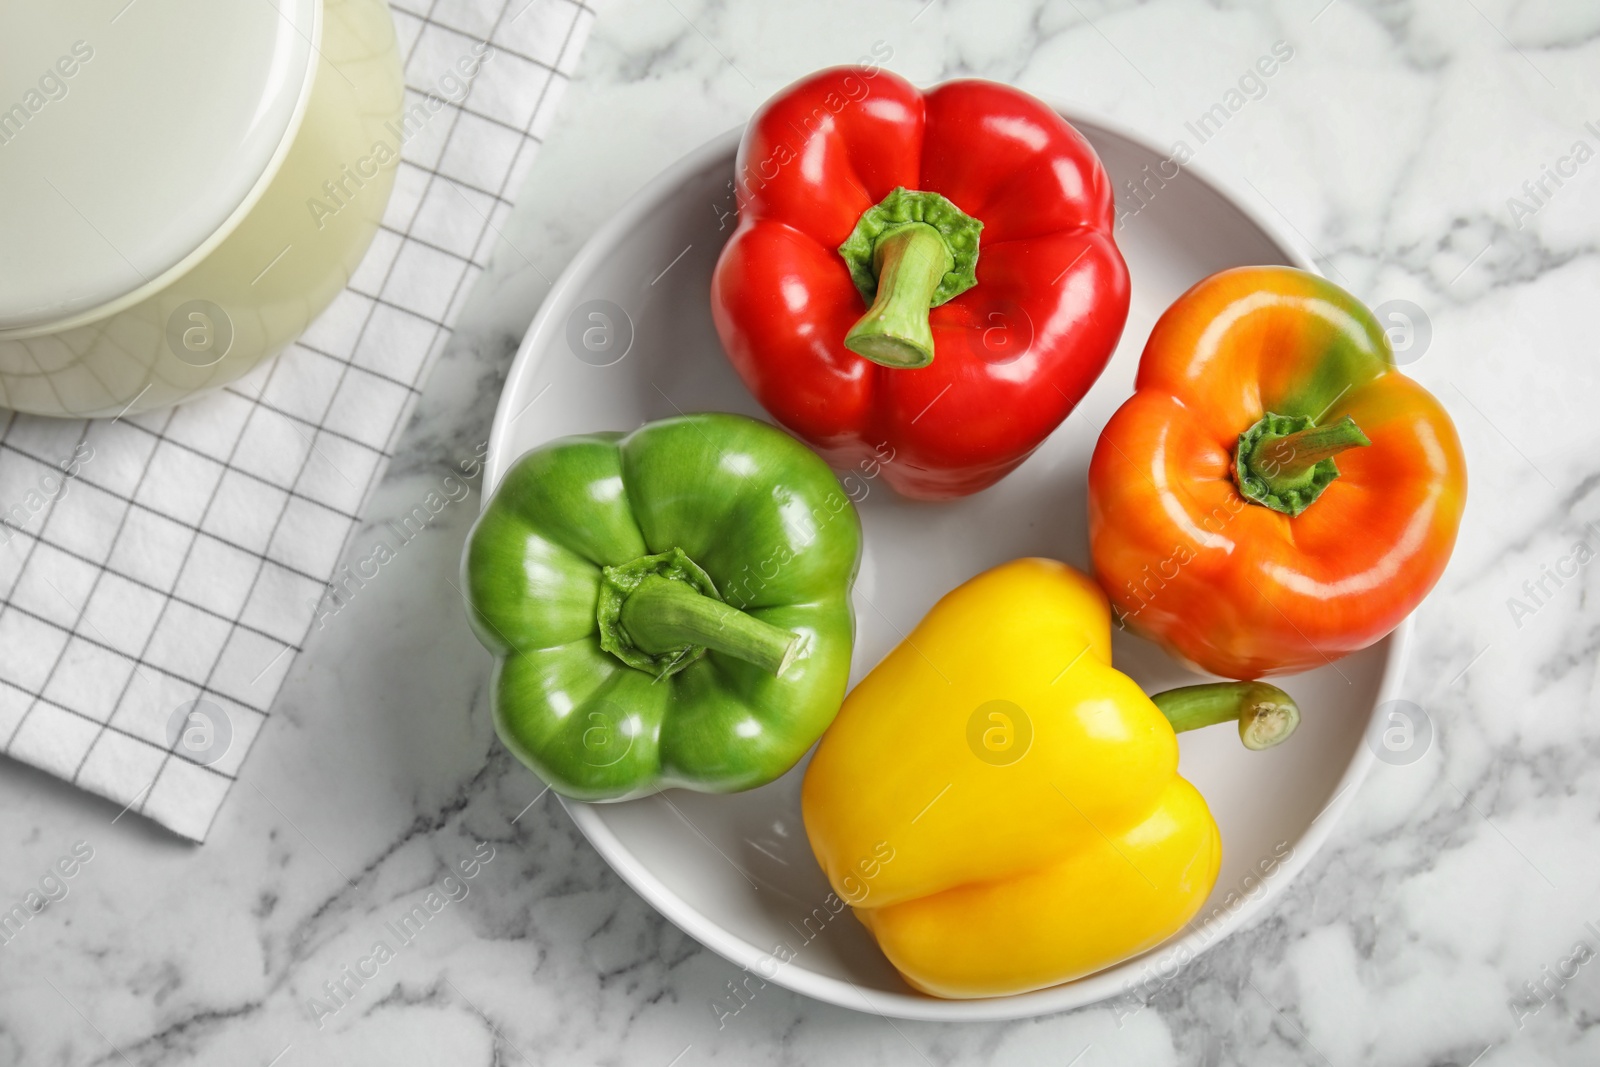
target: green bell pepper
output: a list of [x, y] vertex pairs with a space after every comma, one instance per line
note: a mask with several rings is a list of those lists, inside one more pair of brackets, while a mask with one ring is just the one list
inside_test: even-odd
[[710, 413], [652, 422], [629, 434], [599, 433], [554, 440], [523, 455], [508, 472], [471, 532], [462, 566], [469, 614], [480, 641], [497, 656], [492, 702], [497, 730], [507, 747], [560, 794], [582, 800], [620, 800], [673, 785], [711, 793], [744, 790], [772, 781], [794, 765], [832, 720], [846, 693], [855, 626], [850, 595], [860, 556], [860, 525], [853, 507], [825, 462], [784, 432], [743, 416]]

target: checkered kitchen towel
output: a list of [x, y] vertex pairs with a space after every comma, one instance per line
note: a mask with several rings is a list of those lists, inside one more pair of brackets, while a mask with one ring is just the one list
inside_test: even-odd
[[[0, 751], [154, 819], [184, 837], [203, 841], [268, 713], [357, 520], [471, 284], [481, 272], [576, 62], [595, 13], [575, 0], [391, 0], [406, 70], [407, 110], [429, 95], [448, 101], [403, 147], [394, 194], [381, 230], [351, 284], [298, 344], [221, 392], [172, 410], [89, 422], [0, 415]], [[444, 93], [440, 79], [487, 40], [493, 45], [468, 92]]]

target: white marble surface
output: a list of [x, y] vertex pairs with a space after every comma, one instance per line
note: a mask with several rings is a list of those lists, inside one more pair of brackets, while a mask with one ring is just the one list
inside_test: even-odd
[[[751, 3], [624, 0], [605, 6], [562, 115], [367, 521], [374, 527], [409, 508], [482, 441], [514, 346], [548, 284], [588, 233], [653, 173], [813, 67], [892, 47], [890, 67], [923, 84], [966, 73], [1004, 79], [1175, 140], [1279, 39], [1295, 56], [1197, 152], [1211, 169], [1247, 182], [1323, 255], [1328, 273], [1371, 303], [1408, 298], [1427, 312], [1432, 343], [1409, 368], [1452, 408], [1468, 450], [1473, 492], [1455, 561], [1422, 611], [1408, 694], [1430, 713], [1435, 744], [1417, 763], [1376, 768], [1328, 846], [1261, 920], [1198, 960], [1136, 1011], [1104, 1006], [1025, 1023], [960, 1027], [890, 1022], [817, 1004], [771, 986], [720, 1030], [711, 1004], [737, 972], [661, 919], [602, 864], [561, 811], [496, 745], [484, 700], [487, 659], [467, 632], [452, 582], [474, 502], [454, 506], [312, 639], [209, 841], [197, 848], [22, 765], [0, 765], [0, 906], [22, 901], [80, 841], [93, 856], [50, 890], [59, 897], [0, 948], [0, 1064], [645, 1064], [888, 1063], [1528, 1065], [1600, 1063], [1600, 779], [1587, 764], [1600, 753], [1594, 558], [1600, 551], [1600, 430], [1593, 314], [1600, 277], [1600, 157], [1535, 201], [1523, 190], [1584, 142], [1600, 151], [1600, 8], [1589, 2], [1283, 0], [1254, 4], [1051, 2]], [[452, 869], [494, 852], [391, 960], [371, 962], [372, 944]], [[375, 974], [336, 1003], [324, 989], [350, 967]]]

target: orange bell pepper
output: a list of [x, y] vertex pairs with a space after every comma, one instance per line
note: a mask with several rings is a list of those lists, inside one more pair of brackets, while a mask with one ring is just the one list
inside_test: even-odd
[[1465, 501], [1466, 467], [1454, 425], [1436, 398], [1396, 369], [1387, 337], [1372, 313], [1351, 295], [1317, 275], [1279, 266], [1228, 270], [1201, 281], [1172, 305], [1155, 325], [1142, 357], [1135, 392], [1102, 431], [1089, 471], [1091, 551], [1097, 575], [1126, 625], [1209, 672], [1244, 679], [1320, 666], [1376, 642], [1400, 623], [1438, 581], [1453, 547]]

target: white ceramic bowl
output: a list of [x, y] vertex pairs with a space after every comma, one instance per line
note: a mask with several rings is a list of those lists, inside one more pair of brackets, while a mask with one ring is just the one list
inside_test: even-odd
[[0, 0], [0, 276], [0, 407], [49, 416], [97, 417], [162, 408], [236, 380], [295, 340], [344, 288], [380, 227], [413, 108], [402, 128], [403, 83], [395, 29], [386, 0], [289, 0], [243, 5], [184, 0], [155, 4], [48, 4]]
[[[1244, 923], [1281, 892], [1321, 845], [1374, 759], [1363, 739], [1375, 707], [1397, 696], [1409, 630], [1405, 625], [1389, 638], [1334, 665], [1279, 681], [1306, 709], [1298, 735], [1270, 753], [1247, 752], [1231, 729], [1182, 734], [1180, 771], [1204, 793], [1221, 828], [1225, 855], [1213, 895], [1187, 930], [1144, 956], [1072, 983], [1009, 998], [943, 1002], [914, 992], [902, 982], [847, 910], [808, 940], [803, 921], [830, 893], [800, 823], [799, 790], [804, 764], [768, 786], [729, 798], [678, 791], [622, 804], [567, 803], [573, 818], [601, 854], [646, 900], [702, 943], [761, 978], [833, 1004], [889, 1016], [938, 1020], [1019, 1018], [1155, 991], [1190, 959]], [[509, 375], [491, 434], [486, 488], [492, 488], [515, 457], [550, 438], [602, 429], [624, 430], [680, 412], [724, 410], [765, 417], [727, 363], [710, 318], [709, 277], [734, 221], [730, 180], [739, 130], [702, 146], [649, 184], [594, 235], [559, 280], [531, 325]], [[1034, 456], [998, 486], [962, 501], [936, 505], [907, 503], [872, 482], [860, 504], [866, 547], [855, 599], [858, 627], [852, 683], [873, 666], [944, 592], [980, 571], [1018, 556], [1046, 554], [1088, 569], [1085, 473], [1100, 427], [1130, 392], [1138, 358], [1155, 318], [1202, 276], [1239, 264], [1281, 263], [1316, 269], [1274, 223], [1191, 168], [1147, 193], [1147, 202], [1116, 234], [1132, 274], [1132, 310], [1113, 363], [1078, 408]], [[1096, 147], [1117, 188], [1167, 155], [1128, 130], [1062, 110]], [[1146, 641], [1118, 634], [1114, 662], [1151, 691], [1199, 680]]]

